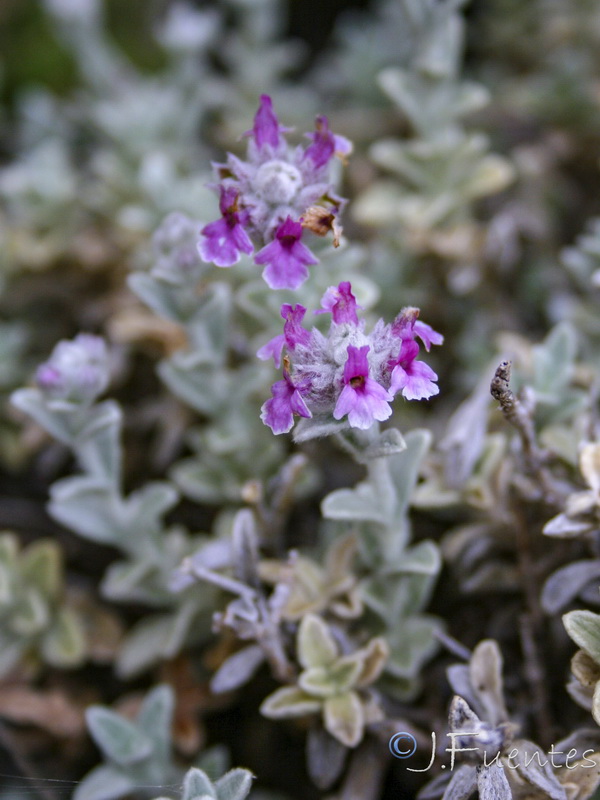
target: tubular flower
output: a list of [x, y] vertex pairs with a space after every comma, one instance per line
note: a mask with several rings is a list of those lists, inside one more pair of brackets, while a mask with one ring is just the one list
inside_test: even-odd
[[419, 310], [412, 307], [403, 309], [391, 325], [379, 320], [368, 334], [363, 320], [358, 319], [358, 307], [349, 282], [342, 282], [336, 287], [329, 287], [323, 296], [318, 314], [330, 313], [332, 318], [329, 333], [325, 336], [315, 328], [309, 331], [302, 324], [307, 309], [300, 305], [283, 304], [280, 314], [285, 321], [283, 332], [265, 344], [256, 354], [264, 361], [272, 358], [276, 365], [284, 364], [283, 380], [272, 385], [272, 398], [263, 405], [261, 419], [276, 433], [288, 432], [294, 425], [294, 415], [346, 420], [349, 427], [367, 430], [374, 422], [387, 420], [393, 414], [390, 404], [398, 393], [408, 400], [428, 399], [438, 393], [437, 376], [430, 366], [418, 359], [421, 341], [427, 352], [433, 344], [441, 344], [444, 338], [429, 326], [418, 321]]
[[342, 157], [351, 151], [350, 141], [332, 133], [325, 116], [317, 116], [315, 133], [306, 134], [312, 142], [306, 147], [289, 148], [283, 134], [287, 131], [278, 122], [270, 97], [262, 94], [252, 129], [245, 134], [248, 138], [247, 160], [243, 161], [230, 153], [226, 163], [214, 165], [217, 181], [213, 187], [219, 190], [221, 218], [203, 227], [198, 247], [202, 259], [221, 267], [230, 267], [238, 261], [242, 253], [251, 254], [256, 250], [255, 263], [264, 266], [263, 277], [271, 289], [297, 289], [308, 277], [308, 266], [319, 262], [301, 239], [306, 230], [322, 236], [333, 230], [335, 245], [339, 235], [337, 216], [346, 201], [334, 194], [328, 175], [331, 161], [336, 155]]

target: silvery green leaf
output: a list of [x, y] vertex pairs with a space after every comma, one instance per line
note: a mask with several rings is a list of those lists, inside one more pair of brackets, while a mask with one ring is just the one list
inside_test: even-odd
[[479, 793], [479, 800], [512, 800], [512, 793], [503, 766], [498, 764], [494, 764], [487, 767], [477, 767], [477, 786]]
[[155, 579], [157, 568], [155, 561], [140, 556], [133, 560], [117, 561], [110, 565], [104, 575], [101, 586], [103, 596], [115, 600], [131, 602], [141, 602], [151, 606], [164, 606], [166, 597], [156, 591]]
[[115, 800], [131, 793], [135, 788], [135, 780], [125, 773], [111, 766], [101, 765], [87, 774], [75, 789], [73, 800]]
[[401, 574], [402, 573], [412, 573], [426, 575], [437, 575], [441, 568], [441, 558], [439, 549], [433, 541], [425, 540], [405, 551], [400, 561], [396, 564], [390, 565], [390, 572]]
[[57, 600], [62, 587], [62, 574], [61, 551], [57, 543], [49, 539], [38, 539], [22, 551], [20, 562], [20, 571], [23, 581], [27, 583], [31, 582], [47, 598], [51, 600]]
[[11, 401], [13, 405], [35, 420], [40, 426], [56, 439], [64, 444], [71, 445], [73, 441], [72, 414], [76, 407], [72, 404], [61, 413], [54, 413], [50, 410], [44, 397], [38, 389], [29, 388], [16, 390], [11, 396]]
[[275, 691], [264, 700], [260, 707], [260, 713], [264, 716], [271, 719], [279, 719], [295, 717], [303, 717], [318, 712], [321, 708], [321, 704], [320, 700], [310, 696], [295, 686], [286, 686]]
[[183, 787], [182, 800], [195, 800], [200, 797], [205, 796], [216, 798], [217, 796], [213, 783], [203, 771], [197, 768], [192, 768], [185, 774]]
[[434, 633], [441, 628], [441, 621], [432, 616], [420, 615], [397, 622], [386, 636], [390, 649], [390, 655], [384, 669], [394, 677], [405, 678], [411, 678], [416, 676], [425, 662], [440, 648]]
[[232, 300], [231, 291], [228, 284], [213, 282], [199, 298], [196, 311], [193, 318], [189, 320], [186, 329], [190, 338], [190, 343], [193, 350], [204, 353], [211, 354], [212, 363], [221, 365], [226, 356], [229, 339]]
[[156, 279], [154, 276], [141, 272], [129, 274], [127, 282], [132, 291], [151, 309], [160, 316], [178, 324], [182, 324], [181, 311], [176, 299], [177, 295], [172, 285]]
[[357, 694], [351, 690], [344, 693], [327, 698], [324, 703], [323, 716], [325, 728], [331, 735], [347, 747], [352, 748], [359, 744], [363, 736], [365, 722], [363, 706]]
[[0, 637], [0, 677], [4, 676], [12, 670], [21, 658], [26, 648], [25, 640], [10, 638], [5, 635]]
[[90, 409], [86, 417], [86, 422], [78, 432], [73, 445], [81, 466], [89, 475], [113, 484], [118, 485], [120, 481], [121, 459], [121, 451], [120, 440], [122, 420], [122, 412], [116, 402], [108, 400]]
[[[555, 614], [563, 609], [580, 594], [587, 584], [600, 579], [600, 560], [584, 560], [571, 563], [555, 571], [546, 581], [543, 587], [541, 597], [541, 604], [547, 614]], [[597, 585], [594, 589], [598, 595]]]
[[94, 740], [105, 756], [107, 760], [112, 761], [121, 766], [127, 766], [137, 763], [152, 754], [152, 740], [144, 734], [138, 726], [116, 713], [102, 706], [90, 706], [86, 711], [86, 721], [90, 732]]
[[545, 525], [542, 531], [545, 535], [554, 536], [561, 538], [573, 538], [578, 537], [590, 532], [594, 529], [594, 524], [592, 520], [583, 520], [573, 519], [565, 513], [560, 513], [548, 521]]
[[215, 694], [228, 692], [240, 687], [252, 678], [265, 659], [264, 653], [261, 647], [257, 645], [250, 645], [238, 651], [224, 661], [212, 678], [210, 682], [211, 691]]
[[346, 760], [347, 750], [343, 745], [320, 726], [314, 726], [309, 730], [306, 743], [307, 768], [312, 781], [321, 790], [328, 789], [340, 776]]
[[557, 397], [568, 384], [571, 378], [577, 347], [577, 336], [575, 331], [569, 323], [563, 322], [553, 328], [546, 338], [543, 343], [533, 348], [533, 387], [537, 393]]
[[528, 765], [522, 764], [517, 769], [520, 776], [535, 787], [552, 800], [567, 800], [567, 795], [565, 789], [556, 776], [548, 762], [547, 755], [538, 747], [532, 742], [525, 740], [519, 740], [515, 742], [515, 748], [520, 752], [525, 752], [532, 756], [537, 752], [542, 763], [546, 762], [545, 766], [541, 766], [539, 762], [535, 758], [527, 759]]
[[208, 364], [189, 364], [183, 359], [174, 357], [170, 360], [160, 362], [157, 368], [158, 374], [170, 390], [185, 403], [197, 411], [211, 415], [218, 414], [222, 409], [230, 390], [228, 377], [223, 371]]
[[405, 436], [406, 448], [403, 452], [390, 458], [389, 462], [390, 468], [397, 492], [397, 508], [396, 512], [398, 516], [403, 515], [410, 504], [410, 498], [418, 477], [421, 462], [431, 446], [432, 434], [427, 430], [413, 430]]
[[322, 515], [327, 519], [355, 521], [366, 521], [386, 524], [387, 517], [380, 501], [371, 484], [366, 483], [359, 483], [355, 489], [339, 489], [332, 492], [323, 499], [321, 506]]
[[579, 647], [589, 654], [592, 659], [598, 664], [600, 664], [600, 615], [594, 613], [586, 610], [577, 610], [566, 613], [562, 618], [564, 625], [568, 634]]
[[450, 781], [443, 794], [442, 800], [467, 800], [475, 793], [477, 786], [477, 772], [475, 767], [464, 764], [454, 771], [451, 777]]
[[366, 448], [360, 455], [359, 462], [365, 463], [371, 460], [398, 454], [404, 451], [407, 445], [400, 431], [395, 428], [390, 428], [383, 431], [379, 436], [378, 440]]
[[227, 771], [230, 765], [229, 751], [224, 745], [215, 745], [204, 750], [195, 760], [194, 765], [208, 776], [212, 781], [216, 780]]
[[163, 684], [152, 689], [146, 696], [136, 718], [136, 723], [139, 729], [144, 731], [153, 744], [153, 758], [168, 760], [171, 749], [171, 727], [175, 704], [175, 696], [173, 688], [169, 685]]
[[346, 420], [336, 421], [331, 416], [323, 415], [314, 415], [312, 418], [299, 420], [294, 427], [292, 435], [295, 443], [299, 444], [316, 438], [320, 438], [334, 435], [348, 429], [349, 425]]
[[306, 614], [300, 623], [297, 634], [297, 651], [298, 659], [302, 667], [306, 669], [314, 667], [327, 667], [335, 661], [338, 655], [338, 649], [335, 641], [327, 625], [322, 618], [314, 614]]
[[415, 67], [435, 79], [454, 78], [463, 47], [464, 33], [464, 20], [457, 14], [448, 13], [441, 15], [442, 19], [431, 25], [426, 35], [418, 56], [415, 62]]
[[164, 657], [168, 645], [171, 639], [172, 630], [174, 619], [173, 614], [156, 614], [143, 618], [135, 625], [130, 630], [122, 643], [116, 662], [116, 670], [118, 675], [123, 678], [130, 678], [144, 671]]
[[124, 549], [135, 551], [135, 538], [148, 536], [162, 528], [162, 517], [175, 506], [179, 499], [179, 495], [176, 488], [170, 483], [159, 481], [149, 483], [129, 495], [121, 507], [121, 524], [133, 540], [130, 546], [125, 545]]
[[21, 594], [10, 619], [10, 628], [16, 633], [25, 637], [40, 633], [47, 625], [50, 619], [50, 610], [46, 601], [38, 590], [33, 587], [27, 587]]
[[482, 718], [490, 722], [495, 726], [508, 720], [508, 714], [504, 704], [502, 673], [502, 658], [499, 647], [494, 640], [488, 639], [480, 642], [474, 650], [469, 665], [470, 680], [478, 700], [478, 705], [483, 711]]
[[471, 708], [480, 711], [477, 696], [471, 682], [469, 666], [462, 664], [455, 664], [448, 667], [446, 671], [448, 681], [454, 693], [464, 699]]
[[216, 781], [215, 786], [217, 793], [218, 800], [244, 800], [250, 791], [253, 778], [252, 772], [245, 769], [237, 768], [226, 773], [223, 777]]
[[68, 608], [60, 608], [55, 615], [51, 626], [44, 635], [41, 642], [41, 650], [46, 662], [53, 666], [64, 668], [77, 666], [83, 662], [86, 652], [86, 639], [82, 623], [72, 610]]
[[115, 527], [115, 519], [120, 501], [113, 488], [107, 485], [105, 481], [95, 477], [79, 476], [59, 480], [52, 485], [50, 493], [49, 513], [59, 522], [85, 538], [105, 544], [119, 544], [119, 532]]

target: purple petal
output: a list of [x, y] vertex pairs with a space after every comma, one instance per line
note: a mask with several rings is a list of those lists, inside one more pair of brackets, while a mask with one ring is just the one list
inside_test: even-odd
[[309, 344], [311, 337], [310, 333], [302, 327], [302, 321], [306, 313], [306, 308], [300, 304], [293, 306], [289, 304], [283, 304], [281, 308], [281, 317], [285, 320], [284, 329], [284, 336], [287, 346], [292, 350], [299, 344], [306, 346]]
[[395, 395], [399, 390], [405, 398], [409, 400], [416, 400], [427, 399], [439, 393], [439, 388], [434, 381], [436, 381], [438, 376], [427, 364], [421, 361], [413, 361], [405, 368], [399, 364], [395, 366], [392, 372], [391, 379], [390, 392]]
[[247, 234], [239, 223], [230, 224], [230, 220], [223, 218], [208, 224], [200, 231], [203, 237], [198, 244], [199, 254], [203, 261], [211, 262], [220, 267], [229, 267], [239, 261], [241, 252], [251, 254], [254, 248]]
[[330, 311], [332, 314], [333, 322], [337, 324], [349, 323], [357, 325], [359, 320], [356, 311], [358, 307], [355, 296], [352, 294], [350, 282], [345, 281], [340, 283], [338, 287], [329, 287], [326, 291], [321, 300], [321, 304], [324, 311]]
[[431, 326], [418, 320], [414, 324], [414, 334], [421, 339], [428, 353], [432, 345], [440, 345], [443, 343], [444, 339], [443, 335], [433, 330]]
[[259, 107], [254, 119], [252, 134], [257, 147], [261, 150], [266, 144], [276, 150], [281, 141], [280, 128], [277, 116], [273, 110], [271, 98], [267, 95], [261, 95]]
[[274, 434], [288, 433], [294, 425], [294, 413], [309, 419], [312, 415], [299, 392], [288, 375], [284, 372], [284, 379], [275, 383], [271, 388], [273, 396], [262, 405], [261, 412], [261, 419], [265, 425], [270, 426]]
[[348, 357], [344, 369], [344, 383], [348, 384], [353, 380], [357, 378], [368, 378], [369, 370], [367, 355], [370, 349], [369, 344], [358, 348], [350, 344], [347, 349]]
[[265, 361], [272, 357], [276, 367], [280, 367], [283, 348], [285, 344], [285, 336], [281, 334], [273, 338], [258, 350], [256, 355], [260, 359]]
[[319, 263], [308, 248], [301, 243], [302, 225], [288, 217], [277, 229], [275, 239], [255, 255], [255, 263], [267, 265], [261, 274], [271, 289], [296, 289], [305, 281], [309, 274], [306, 265]]
[[365, 430], [371, 427], [374, 421], [383, 421], [391, 417], [392, 411], [388, 401], [392, 400], [392, 395], [382, 386], [370, 378], [366, 378], [363, 384], [357, 387], [347, 384], [340, 394], [333, 413], [334, 419], [339, 419], [348, 414], [348, 423], [353, 427]]
[[312, 144], [307, 147], [302, 159], [311, 161], [315, 170], [319, 170], [327, 164], [335, 154], [335, 148], [336, 140], [329, 128], [328, 121], [325, 116], [318, 116], [316, 119], [316, 131], [306, 136], [312, 140]]

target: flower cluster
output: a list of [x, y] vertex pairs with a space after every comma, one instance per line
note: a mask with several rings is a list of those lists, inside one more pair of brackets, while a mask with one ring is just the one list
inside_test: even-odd
[[336, 195], [329, 180], [329, 165], [334, 156], [346, 156], [352, 148], [349, 141], [332, 133], [325, 116], [316, 117], [316, 131], [306, 135], [311, 141], [307, 147], [289, 148], [282, 133], [286, 131], [279, 123], [269, 96], [262, 94], [252, 130], [246, 133], [249, 138], [246, 162], [229, 153], [227, 163], [215, 165], [222, 217], [202, 228], [199, 249], [202, 259], [221, 267], [230, 267], [239, 260], [241, 253], [251, 255], [256, 247], [255, 263], [264, 266], [263, 277], [271, 289], [296, 289], [307, 279], [309, 266], [319, 261], [301, 240], [304, 229], [323, 236], [332, 229], [336, 245], [339, 234], [336, 218], [345, 201]]
[[428, 352], [432, 344], [441, 344], [444, 338], [429, 326], [418, 320], [419, 310], [411, 307], [403, 309], [391, 325], [379, 320], [369, 334], [365, 332], [364, 320], [360, 322], [357, 313], [358, 306], [349, 282], [341, 282], [338, 287], [330, 287], [323, 296], [319, 313], [331, 313], [332, 321], [328, 335], [324, 335], [315, 328], [308, 332], [301, 324], [307, 310], [303, 306], [286, 304], [281, 306], [281, 316], [285, 320], [283, 333], [271, 340], [256, 353], [261, 360], [273, 359], [276, 366], [283, 364], [283, 379], [272, 385], [272, 398], [263, 403], [261, 418], [276, 434], [289, 432], [294, 425], [294, 414], [307, 418], [317, 415], [332, 415], [337, 421], [346, 417], [350, 427], [368, 430], [375, 421], [385, 421], [392, 413], [390, 403], [398, 392], [408, 400], [426, 399], [438, 393], [437, 375], [427, 364], [417, 358], [419, 351], [418, 337]]
[[38, 367], [35, 378], [38, 388], [48, 399], [87, 404], [95, 401], [97, 397], [105, 391], [109, 383], [110, 373], [109, 357], [105, 342], [102, 338], [88, 334], [79, 334], [72, 340], [61, 340], [54, 348], [48, 361]]

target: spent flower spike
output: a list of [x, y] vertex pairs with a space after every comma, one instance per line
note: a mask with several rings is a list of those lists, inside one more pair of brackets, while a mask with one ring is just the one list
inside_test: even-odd
[[255, 252], [254, 263], [264, 266], [263, 277], [271, 289], [296, 289], [308, 278], [309, 267], [319, 261], [302, 240], [305, 230], [324, 237], [331, 230], [337, 246], [340, 229], [336, 219], [346, 201], [336, 195], [329, 179], [329, 166], [335, 156], [345, 157], [351, 150], [351, 143], [344, 138], [333, 134], [325, 116], [317, 116], [315, 133], [306, 134], [312, 142], [306, 147], [289, 148], [284, 135], [287, 129], [280, 125], [269, 96], [262, 94], [252, 129], [245, 134], [248, 138], [247, 160], [242, 160], [229, 153], [227, 163], [214, 165], [217, 179], [213, 187], [219, 190], [221, 218], [202, 227], [199, 248], [201, 258], [220, 267], [230, 267], [239, 261], [242, 253], [249, 255]]
[[411, 307], [404, 309], [390, 325], [380, 319], [368, 334], [364, 322], [358, 318], [356, 301], [349, 282], [343, 281], [336, 287], [329, 287], [321, 300], [321, 308], [314, 313], [332, 313], [331, 326], [326, 336], [315, 328], [308, 332], [302, 325], [306, 310], [303, 306], [284, 304], [280, 314], [285, 321], [283, 333], [273, 338], [258, 351], [257, 356], [265, 361], [271, 358], [279, 366], [283, 355], [283, 380], [272, 385], [272, 398], [263, 404], [261, 418], [276, 434], [287, 432], [294, 426], [294, 414], [307, 418], [315, 416], [346, 420], [349, 427], [366, 430], [375, 422], [387, 420], [393, 414], [390, 404], [398, 393], [408, 400], [427, 399], [438, 394], [437, 375], [430, 366], [418, 359], [420, 347], [416, 340], [420, 338], [427, 352], [433, 344], [442, 344], [443, 336], [424, 323], [418, 323], [419, 310]]

